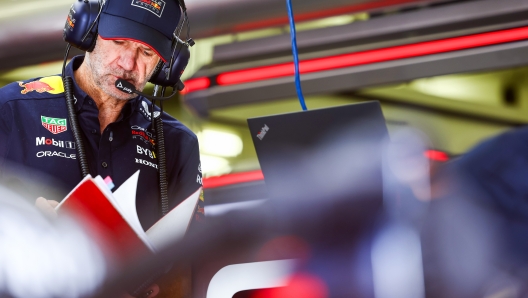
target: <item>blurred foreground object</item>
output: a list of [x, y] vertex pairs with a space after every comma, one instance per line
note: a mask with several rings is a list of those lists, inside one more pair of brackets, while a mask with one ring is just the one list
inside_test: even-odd
[[[454, 285], [464, 294], [457, 297], [480, 297], [503, 291], [505, 297], [525, 297], [528, 293], [528, 258], [526, 254], [528, 250], [528, 184], [525, 179], [528, 175], [528, 127], [523, 127], [505, 133], [484, 142], [447, 166], [433, 183], [441, 200], [433, 204], [431, 210], [430, 224], [426, 230], [436, 236], [435, 240], [428, 236], [431, 252], [436, 258], [434, 265], [435, 271], [446, 274], [437, 280]], [[444, 224], [432, 226], [438, 221]], [[455, 297], [449, 293], [443, 296]], [[481, 292], [476, 292], [478, 284]]]
[[[498, 155], [502, 152], [487, 142], [450, 165], [439, 174], [445, 184], [443, 196], [431, 201], [428, 164], [422, 152], [430, 145], [421, 133], [414, 131], [403, 131], [392, 136], [392, 142], [384, 146], [383, 167], [383, 209], [378, 206], [380, 191], [362, 175], [364, 187], [347, 188], [345, 178], [331, 191], [302, 192], [302, 197], [293, 192], [283, 193], [280, 198], [273, 197], [257, 208], [236, 211], [211, 217], [184, 242], [176, 243], [156, 257], [127, 271], [137, 274], [174, 260], [177, 266], [191, 258], [198, 263], [193, 284], [193, 297], [278, 298], [298, 296], [319, 298], [338, 297], [412, 298], [433, 297], [525, 297], [527, 280], [526, 267], [524, 217], [503, 212], [506, 208], [488, 207], [497, 197], [488, 188], [501, 188], [502, 182], [496, 178], [478, 183], [470, 182], [476, 179], [471, 175], [473, 167], [488, 167], [495, 163], [484, 154], [472, 159], [484, 146], [486, 154]], [[228, 279], [220, 289], [226, 295], [220, 296], [211, 288], [220, 276], [226, 277], [242, 268], [249, 268], [244, 277]], [[380, 161], [373, 159], [357, 168], [352, 160], [342, 160], [337, 166], [345, 169], [367, 171], [369, 165], [377, 169]], [[98, 297], [108, 297], [119, 283], [132, 281], [133, 276], [122, 276], [111, 282]], [[343, 143], [326, 142], [320, 146], [322, 156], [330, 156], [338, 150], [334, 145]], [[355, 153], [361, 156], [373, 156], [367, 139], [354, 142], [365, 142]], [[504, 138], [521, 139], [517, 134], [528, 131], [524, 129], [507, 134], [490, 143], [502, 142]], [[515, 194], [508, 200], [515, 200], [522, 206], [523, 197]], [[249, 270], [254, 267], [269, 268], [259, 274]], [[509, 160], [522, 151], [507, 151]], [[263, 275], [272, 272], [276, 273], [274, 281]], [[248, 288], [245, 282], [249, 277], [255, 288]], [[270, 282], [263, 287], [264, 277]], [[349, 191], [337, 191], [340, 186]], [[478, 185], [485, 182], [486, 188]]]
[[[136, 260], [124, 271], [107, 270], [106, 260], [90, 238], [68, 218], [51, 222], [10, 191], [3, 189], [0, 198], [0, 254], [1, 258], [0, 296], [25, 297], [87, 297], [104, 282], [97, 297], [116, 297], [126, 285], [134, 284], [175, 260], [175, 268], [182, 268], [190, 261], [197, 263], [192, 297], [213, 298], [209, 291], [215, 278], [234, 268], [244, 269], [246, 264], [283, 266], [267, 269], [281, 276], [269, 276], [271, 287], [261, 286], [251, 289], [242, 287], [242, 279], [229, 279], [223, 288], [234, 289], [231, 297], [278, 298], [295, 295], [317, 298], [336, 297], [417, 297], [524, 297], [526, 293], [528, 233], [525, 200], [528, 192], [523, 179], [528, 168], [527, 146], [528, 128], [521, 128], [485, 142], [461, 158], [448, 165], [428, 187], [428, 165], [422, 153], [428, 144], [418, 132], [406, 131], [392, 135], [392, 142], [384, 146], [383, 165], [383, 208], [379, 208], [380, 190], [363, 175], [363, 187], [347, 188], [347, 177], [356, 177], [353, 169], [368, 173], [369, 166], [379, 170], [380, 160], [373, 158], [357, 167], [354, 160], [328, 161], [337, 168], [349, 169], [350, 173], [333, 180], [332, 191], [303, 192], [301, 197], [294, 192], [286, 192], [279, 198], [272, 198], [257, 208], [211, 217], [184, 241], [173, 243], [154, 258]], [[320, 144], [320, 156], [335, 156], [342, 141], [337, 143], [327, 142]], [[360, 156], [372, 156], [372, 144], [367, 139], [354, 153]], [[438, 182], [445, 187], [441, 195], [430, 201], [431, 191]], [[265, 272], [258, 274], [241, 271], [258, 282]]]
[[68, 218], [62, 218], [56, 221], [51, 221], [16, 194], [0, 186], [0, 297], [83, 297], [91, 294], [96, 288], [102, 284], [107, 274], [107, 268], [106, 261], [100, 250], [93, 241], [75, 222]]

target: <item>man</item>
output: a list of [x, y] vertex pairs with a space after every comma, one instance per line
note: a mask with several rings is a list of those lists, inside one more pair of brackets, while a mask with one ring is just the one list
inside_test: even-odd
[[[151, 103], [145, 98], [125, 93], [117, 89], [114, 84], [117, 79], [124, 79], [134, 85], [137, 90], [143, 90], [160, 60], [170, 61], [172, 32], [177, 26], [181, 13], [177, 1], [166, 1], [161, 13], [156, 7], [148, 8], [144, 2], [111, 0], [105, 2], [99, 21], [97, 39], [93, 51], [74, 58], [66, 67], [65, 74], [73, 78], [73, 91], [75, 106], [91, 174], [111, 177], [116, 188], [135, 172], [140, 169], [136, 201], [138, 216], [145, 231], [160, 218], [158, 164], [156, 153], [156, 138], [151, 126]], [[58, 179], [64, 185], [64, 195], [83, 179], [76, 153], [76, 148], [66, 107], [63, 84], [60, 75], [9, 84], [0, 90], [0, 166], [6, 162], [14, 164], [19, 175], [24, 176], [25, 167], [40, 171]], [[164, 113], [162, 117], [164, 125], [169, 201], [171, 209], [201, 186], [201, 173], [197, 138], [191, 131], [175, 119]]]
[[[72, 59], [65, 69], [65, 75], [73, 78], [73, 95], [75, 99], [75, 108], [87, 157], [90, 175], [110, 176], [116, 189], [134, 173], [140, 169], [136, 198], [136, 208], [142, 227], [146, 230], [160, 218], [160, 196], [156, 150], [157, 141], [152, 129], [152, 114], [156, 115], [147, 99], [124, 93], [114, 86], [116, 79], [123, 79], [134, 85], [137, 90], [142, 90], [152, 75], [159, 61], [170, 61], [172, 32], [177, 27], [181, 14], [177, 1], [165, 1], [163, 7], [153, 6], [153, 2], [109, 0], [105, 2], [98, 24], [98, 34], [93, 51]], [[12, 185], [24, 180], [36, 179], [35, 171], [44, 173], [60, 181], [62, 192], [60, 197], [46, 198], [60, 200], [83, 179], [76, 150], [80, 144], [75, 143], [67, 110], [63, 84], [60, 75], [12, 83], [0, 89], [0, 178]], [[163, 113], [168, 189], [170, 210], [201, 186], [201, 172], [197, 137], [189, 129], [167, 114]], [[43, 209], [55, 207], [58, 203], [39, 198], [36, 205]], [[197, 206], [197, 216], [203, 215], [203, 208]], [[7, 164], [16, 174], [16, 179], [7, 168]]]

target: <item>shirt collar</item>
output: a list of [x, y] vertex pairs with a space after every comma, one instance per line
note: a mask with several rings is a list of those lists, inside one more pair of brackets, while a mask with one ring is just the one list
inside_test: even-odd
[[[86, 92], [79, 87], [75, 79], [74, 72], [76, 70], [80, 67], [84, 60], [85, 55], [79, 55], [72, 58], [65, 68], [65, 75], [71, 77], [73, 81], [73, 88], [75, 100], [75, 110], [78, 112], [83, 106], [84, 102], [88, 99], [92, 99], [88, 96]], [[135, 111], [138, 105], [141, 100], [141, 96], [128, 100], [127, 104], [123, 108], [121, 116], [117, 119], [122, 119], [123, 115], [125, 117], [129, 116], [129, 113]]]
[[65, 75], [71, 77], [73, 84], [73, 93], [75, 100], [75, 107], [76, 111], [79, 111], [83, 105], [84, 102], [88, 96], [78, 85], [74, 75], [74, 71], [78, 69], [82, 63], [84, 59], [84, 55], [80, 55], [82, 56], [77, 56], [73, 57], [66, 67], [65, 71]]

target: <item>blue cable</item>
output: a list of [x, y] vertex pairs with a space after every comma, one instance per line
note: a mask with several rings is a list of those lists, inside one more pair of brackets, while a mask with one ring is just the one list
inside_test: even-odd
[[286, 0], [289, 18], [291, 38], [292, 44], [292, 51], [294, 60], [295, 74], [295, 83], [298, 96], [301, 106], [304, 111], [307, 111], [307, 109], [302, 91], [301, 84], [299, 66], [299, 62], [297, 45], [296, 38], [296, 33], [294, 17], [292, 7], [291, 0]]

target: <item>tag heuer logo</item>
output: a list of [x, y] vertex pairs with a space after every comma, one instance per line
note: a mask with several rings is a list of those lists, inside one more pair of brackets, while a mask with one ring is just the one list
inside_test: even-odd
[[60, 118], [54, 118], [43, 116], [41, 116], [41, 121], [43, 126], [49, 131], [54, 134], [58, 134], [63, 132], [67, 130], [67, 123], [66, 119]]

